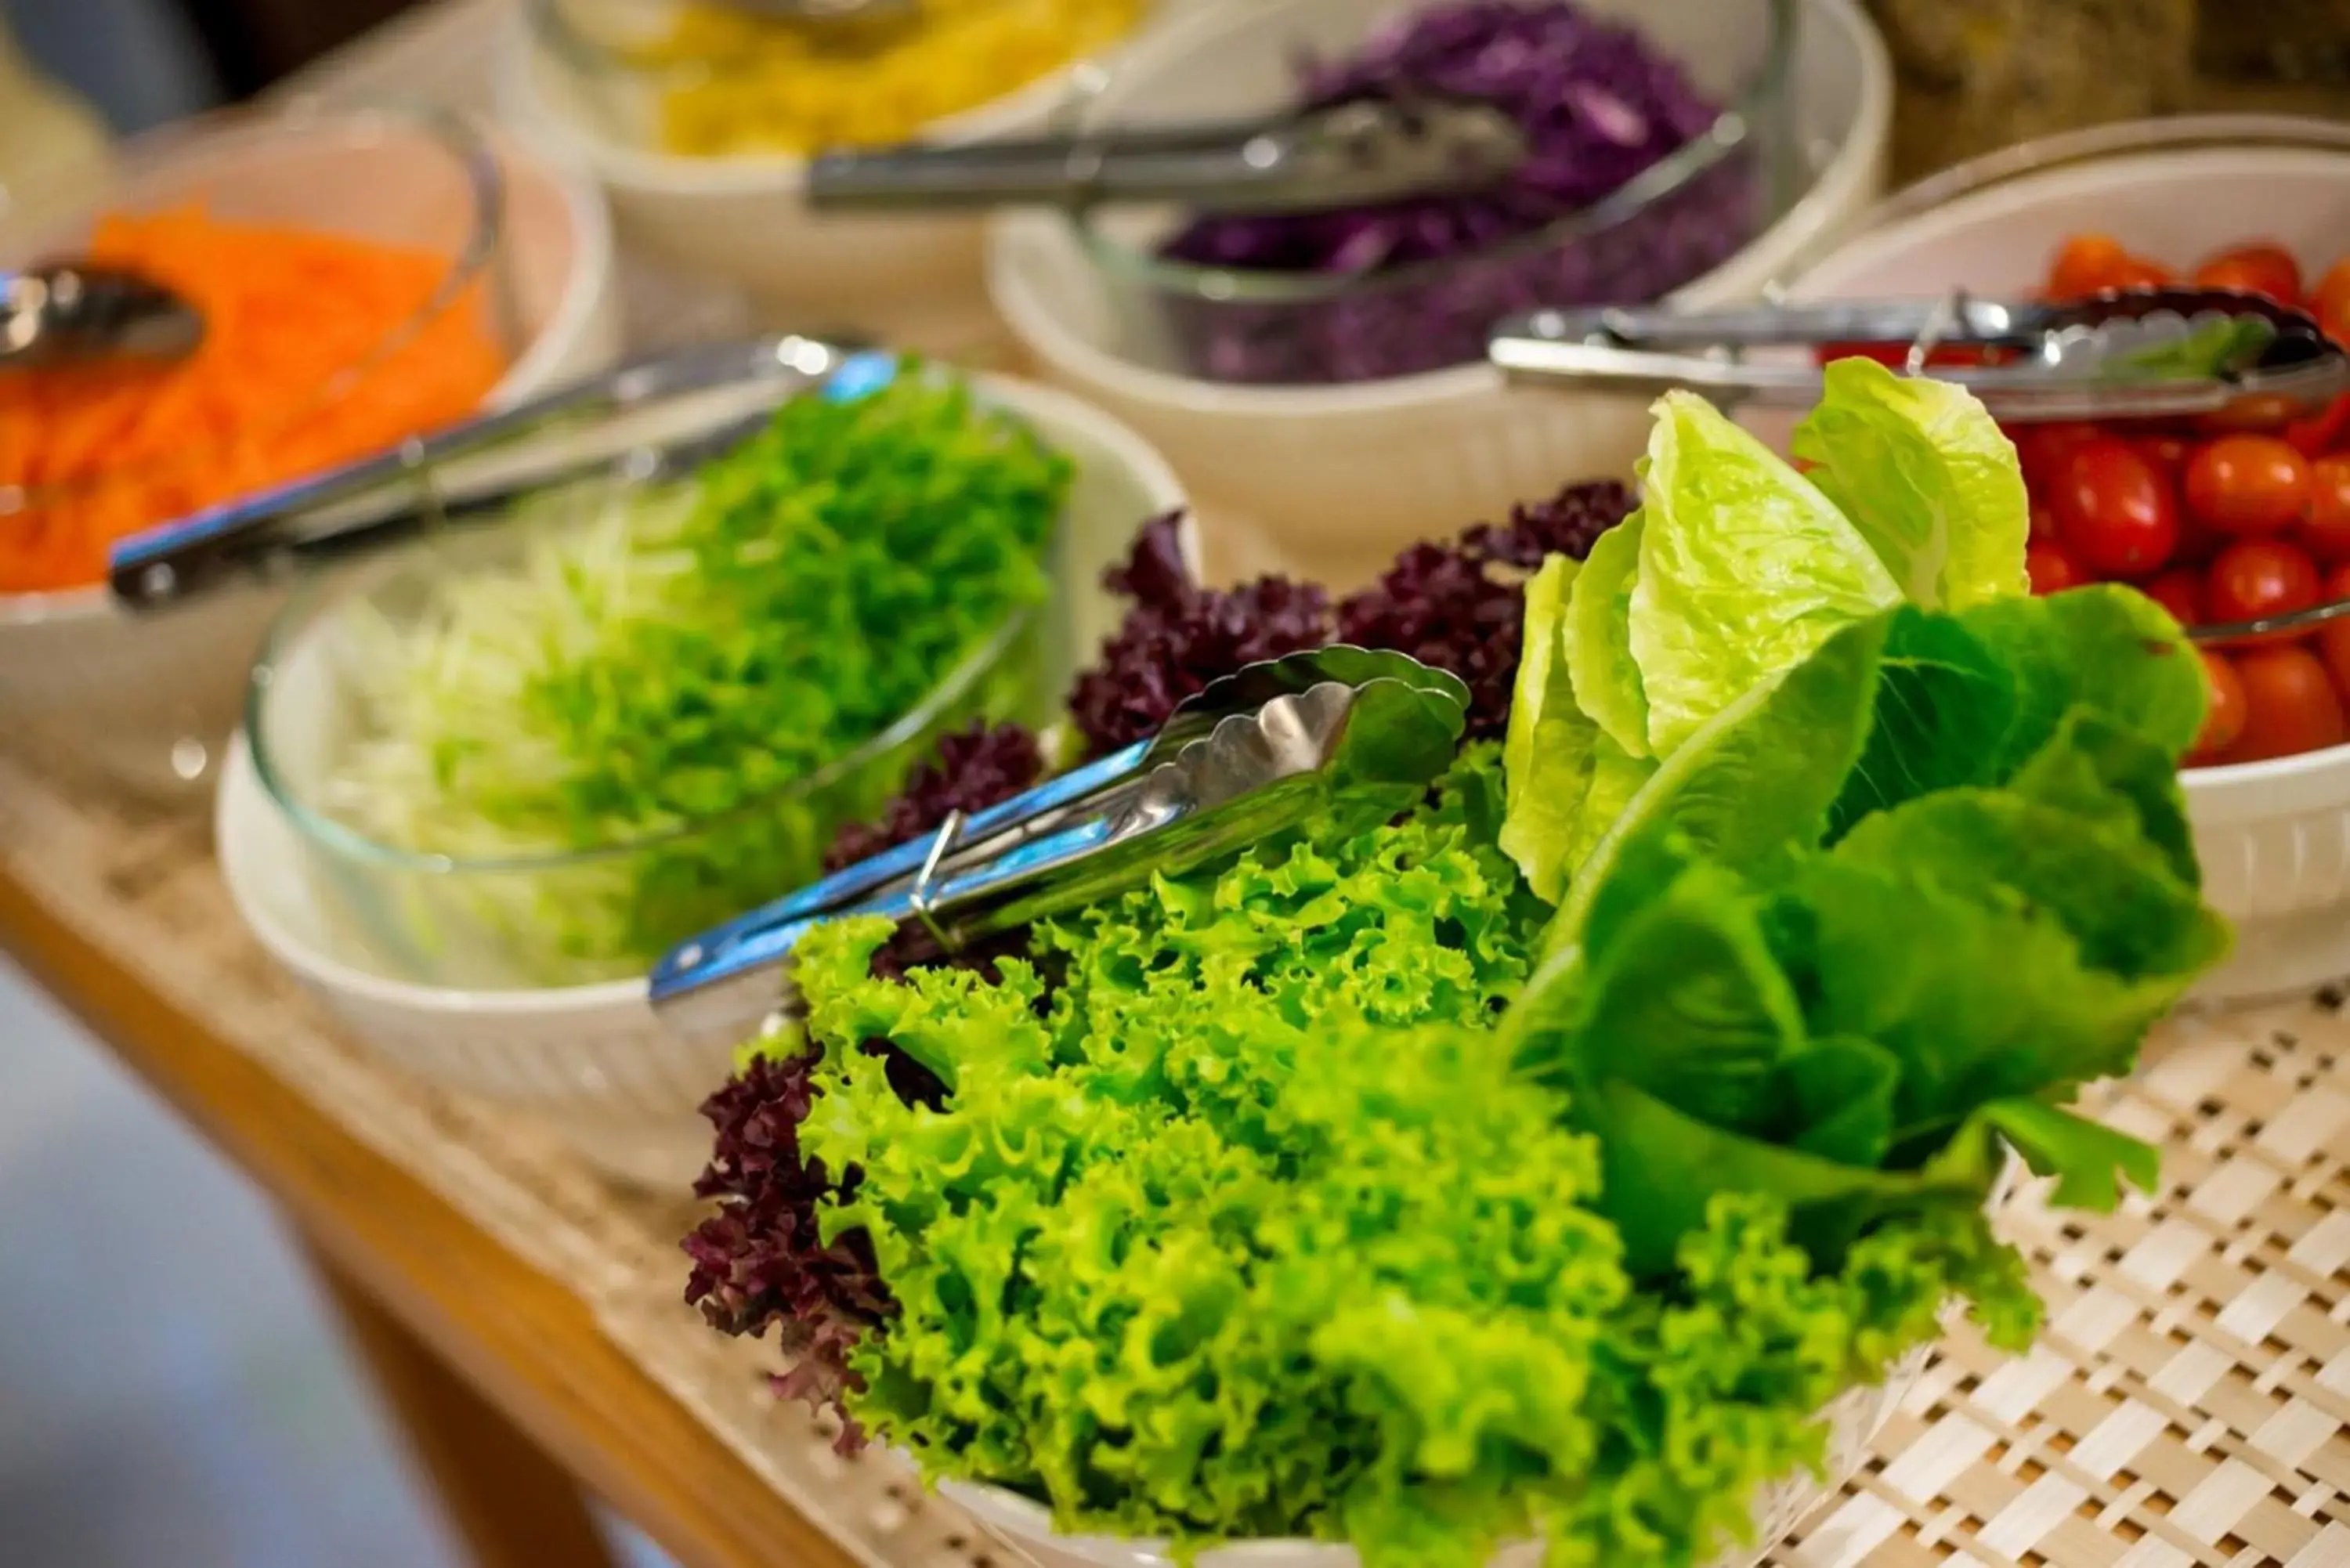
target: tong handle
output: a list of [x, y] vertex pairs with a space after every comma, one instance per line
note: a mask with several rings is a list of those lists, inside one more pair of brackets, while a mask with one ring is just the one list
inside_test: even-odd
[[[494, 472], [491, 489], [435, 488], [441, 471], [511, 449], [566, 424], [647, 409], [674, 398], [753, 382], [806, 388], [855, 368], [863, 356], [837, 343], [782, 334], [744, 342], [695, 347], [647, 359], [467, 421], [432, 436], [410, 438], [384, 453], [193, 514], [118, 543], [109, 558], [109, 585], [118, 601], [135, 610], [160, 609], [239, 576], [262, 576], [296, 556], [380, 547], [413, 535], [437, 516], [484, 510], [562, 477], [560, 472], [518, 462]], [[419, 499], [404, 508], [395, 503], [408, 491]]]
[[1152, 202], [1199, 202], [1229, 212], [1314, 210], [1388, 200], [1435, 190], [1480, 187], [1504, 179], [1523, 163], [1526, 146], [1514, 122], [1485, 106], [1450, 102], [1421, 104], [1365, 99], [1284, 119], [1168, 127], [1042, 139], [826, 153], [810, 161], [806, 200], [818, 212], [863, 212]]

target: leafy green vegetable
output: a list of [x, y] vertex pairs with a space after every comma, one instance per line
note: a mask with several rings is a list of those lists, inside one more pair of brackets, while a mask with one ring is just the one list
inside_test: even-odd
[[1564, 647], [1575, 702], [1627, 757], [1650, 757], [1649, 715], [1639, 667], [1634, 659], [1630, 628], [1631, 598], [1640, 563], [1646, 526], [1645, 514], [1637, 511], [1594, 543], [1567, 608]]
[[[1034, 639], [1006, 638], [1047, 592], [1046, 547], [1071, 481], [1072, 467], [1011, 417], [979, 407], [961, 381], [907, 369], [879, 391], [848, 400], [809, 396], [784, 403], [765, 429], [682, 482], [628, 491], [598, 482], [542, 498], [510, 527], [525, 543], [519, 562], [442, 577], [412, 621], [380, 625], [361, 658], [366, 738], [343, 760], [336, 798], [353, 826], [400, 848], [466, 859], [529, 857], [643, 845], [574, 873], [482, 877], [497, 922], [565, 979], [634, 971], [667, 944], [813, 877], [833, 829], [879, 808], [932, 734], [1032, 699]], [[1000, 668], [900, 741], [841, 764], [914, 711], [996, 639]]]
[[1900, 588], [1847, 518], [1820, 492], [1754, 438], [1692, 393], [1673, 392], [1661, 399], [1644, 467], [1644, 502], [1638, 573], [1629, 596], [1628, 643], [1648, 706], [1648, 745], [1653, 755], [1668, 757], [1711, 716], [1759, 680], [1784, 671], [1841, 626], [1899, 601]]
[[[1298, 1534], [1354, 1542], [1373, 1568], [1478, 1562], [1503, 1539], [1547, 1536], [1557, 1562], [1689, 1567], [1746, 1531], [1754, 1488], [1819, 1456], [1818, 1407], [1936, 1331], [1936, 1312], [1953, 1292], [1975, 1297], [2011, 1336], [2033, 1314], [2015, 1261], [1962, 1202], [1857, 1239], [1833, 1269], [1816, 1268], [1776, 1198], [1708, 1192], [1667, 1292], [1641, 1289], [1596, 1201], [1606, 1148], [1573, 1127], [1565, 1096], [1518, 1075], [1490, 1030], [1498, 1004], [1523, 986], [1540, 907], [1493, 844], [1501, 789], [1491, 748], [1471, 748], [1430, 804], [1401, 822], [1352, 833], [1327, 822], [1252, 849], [1225, 867], [1169, 879], [1039, 932], [1035, 963], [1003, 962], [999, 981], [934, 969], [899, 984], [869, 978], [878, 921], [819, 929], [799, 955], [818, 1096], [799, 1136], [808, 1156], [861, 1177], [825, 1218], [828, 1238], [864, 1231], [899, 1313], [855, 1350], [851, 1413], [939, 1473], [1008, 1484], [1049, 1503], [1064, 1529], [1210, 1540]], [[942, 1109], [910, 1108], [859, 1044], [879, 1037], [919, 1058], [951, 1085]], [[1823, 1045], [1803, 1087], [1815, 1100], [1849, 1100], [1870, 1050]], [[1669, 1003], [1621, 1027], [1678, 1031], [1699, 1019]], [[1819, 1118], [1832, 1142], [1866, 1116], [1835, 1110]], [[1782, 987], [1781, 1023], [1800, 1023]]]
[[1931, 609], [1960, 609], [2026, 591], [2023, 555], [2029, 529], [2029, 502], [2013, 448], [1982, 405], [1960, 387], [1927, 378], [1900, 376], [1870, 358], [1836, 359], [1824, 369], [1824, 398], [1794, 432], [1793, 454], [1814, 465], [1808, 477], [1863, 534], [1911, 602]]
[[1907, 607], [1845, 628], [1803, 665], [1733, 703], [1659, 771], [1582, 871], [1546, 941], [1547, 960], [1503, 1028], [1527, 1071], [1564, 1092], [1603, 1150], [1602, 1210], [1617, 1222], [1636, 1273], [1665, 1269], [1720, 1186], [1770, 1193], [1788, 1205], [1804, 1244], [1828, 1258], [1891, 1211], [1974, 1192], [1990, 1135], [2005, 1136], [2075, 1200], [2111, 1200], [2116, 1167], [2143, 1178], [2150, 1153], [2053, 1108], [2051, 1098], [2127, 1066], [2144, 1033], [2227, 948], [2226, 928], [2200, 901], [2176, 767], [2180, 726], [2168, 695], [2192, 657], [2175, 627], [2154, 635], [2106, 589], [1938, 616]]

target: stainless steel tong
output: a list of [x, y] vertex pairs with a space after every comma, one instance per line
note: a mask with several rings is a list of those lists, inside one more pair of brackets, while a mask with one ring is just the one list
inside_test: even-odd
[[951, 955], [974, 941], [1141, 885], [1155, 872], [1177, 873], [1335, 805], [1378, 821], [1410, 805], [1454, 757], [1470, 695], [1459, 679], [1399, 653], [1333, 646], [1251, 666], [1208, 687], [1183, 703], [1158, 734], [969, 817], [952, 816], [935, 833], [902, 844], [675, 948], [650, 974], [651, 1002], [668, 1025], [694, 1039], [747, 1040], [790, 996], [785, 970], [798, 940], [821, 921], [867, 913], [898, 919], [926, 950]]
[[395, 544], [431, 526], [501, 512], [531, 491], [601, 470], [641, 480], [690, 470], [754, 433], [784, 398], [819, 387], [851, 393], [896, 374], [897, 359], [887, 354], [795, 334], [671, 351], [427, 437], [411, 439], [388, 453], [206, 510], [120, 542], [110, 554], [109, 582], [116, 599], [135, 609], [160, 609], [238, 576], [268, 576], [296, 565]]
[[831, 152], [810, 161], [806, 200], [818, 211], [884, 211], [1035, 204], [1075, 206], [1141, 202], [1198, 202], [1226, 212], [1305, 211], [1335, 208], [1445, 191], [1482, 189], [1508, 179], [1528, 155], [1517, 124], [1491, 107], [1461, 101], [1361, 99], [1280, 119], [1118, 130], [1045, 139]]
[[[1815, 350], [1832, 344], [1905, 345], [1904, 370], [1964, 385], [2000, 418], [2027, 421], [2181, 416], [2219, 412], [2249, 399], [2282, 399], [2296, 405], [2321, 406], [2350, 388], [2350, 357], [2306, 315], [2260, 296], [2214, 289], [2161, 288], [2117, 292], [2067, 304], [1997, 302], [1958, 292], [1931, 300], [1759, 305], [1686, 313], [1656, 306], [1547, 310], [1504, 322], [1491, 335], [1489, 357], [1515, 380], [1640, 393], [1686, 386], [1726, 404], [1809, 406], [1822, 392]], [[1934, 351], [1952, 347], [1989, 350], [1984, 365], [1930, 364]]]
[[41, 264], [15, 273], [0, 273], [0, 368], [23, 369], [115, 361], [169, 361], [190, 355], [203, 338], [205, 322], [200, 311], [159, 283], [133, 271], [86, 262]]

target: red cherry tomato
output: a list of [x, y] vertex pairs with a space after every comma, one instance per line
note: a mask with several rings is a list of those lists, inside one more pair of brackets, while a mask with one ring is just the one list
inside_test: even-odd
[[2199, 650], [2210, 693], [2206, 719], [2189, 754], [2189, 763], [2217, 756], [2235, 745], [2241, 736], [2248, 717], [2246, 691], [2234, 665], [2225, 655], [2210, 650]]
[[2128, 437], [2131, 445], [2162, 472], [2175, 478], [2181, 472], [2195, 450], [2192, 439], [2176, 432], [2162, 432]]
[[2048, 276], [2048, 294], [2058, 300], [2068, 299], [2094, 294], [2107, 286], [2106, 276], [2130, 260], [2125, 248], [2113, 237], [2099, 234], [2085, 234], [2070, 238], [2057, 253]]
[[2109, 273], [2103, 287], [2108, 289], [2158, 288], [2168, 286], [2176, 281], [2175, 275], [2166, 266], [2142, 258], [2131, 257]]
[[2035, 595], [2045, 596], [2082, 586], [2089, 580], [2088, 576], [2064, 545], [2052, 539], [2032, 541], [2026, 548], [2026, 564], [2031, 590]]
[[2318, 568], [2305, 552], [2290, 544], [2267, 539], [2250, 539], [2231, 544], [2210, 564], [2204, 607], [2215, 625], [2264, 619], [2302, 611], [2319, 602], [2322, 587]]
[[2302, 282], [2299, 266], [2293, 255], [2277, 244], [2263, 242], [2239, 246], [2215, 254], [2199, 265], [2192, 278], [2198, 286], [2263, 296], [2289, 306], [2298, 306], [2302, 299]]
[[2350, 561], [2350, 452], [2320, 457], [2309, 465], [2308, 508], [2293, 537], [2323, 560], [2332, 562]]
[[2320, 659], [2303, 646], [2289, 644], [2250, 648], [2236, 653], [2233, 660], [2245, 700], [2245, 722], [2236, 742], [2224, 753], [2227, 762], [2251, 761], [2292, 755], [2341, 744], [2350, 737], [2350, 719], [2345, 719], [2342, 700]]
[[2325, 623], [2320, 628], [2315, 640], [2318, 652], [2335, 685], [2337, 692], [2350, 691], [2350, 619], [2338, 619]]
[[2203, 580], [2199, 574], [2190, 569], [2174, 567], [2161, 573], [2146, 585], [2144, 592], [2158, 603], [2183, 627], [2194, 627], [2204, 623]]
[[2063, 539], [2076, 559], [2093, 573], [2136, 578], [2158, 570], [2168, 561], [2179, 540], [2178, 508], [2168, 480], [2124, 440], [2102, 436], [2077, 447], [2066, 462], [2050, 497]]
[[2029, 538], [2033, 541], [2055, 541], [2060, 535], [2054, 511], [2046, 504], [2035, 500], [2032, 503], [2029, 513]]
[[2324, 574], [2321, 583], [2321, 603], [2330, 604], [2350, 599], [2350, 564], [2334, 566]]
[[2350, 257], [2345, 257], [2334, 264], [2323, 276], [2311, 295], [2310, 306], [2324, 329], [2338, 341], [2350, 344]]
[[2283, 431], [2283, 438], [2304, 456], [2314, 458], [2340, 448], [2350, 434], [2350, 391], [2339, 395], [2320, 413], [2290, 421]]
[[2029, 487], [2035, 494], [2054, 489], [2071, 453], [2080, 446], [2106, 434], [2097, 425], [2076, 421], [2019, 426], [2012, 437]]
[[2300, 518], [2309, 500], [2310, 472], [2308, 461], [2288, 442], [2272, 436], [2238, 433], [2216, 438], [2193, 455], [2185, 472], [2184, 488], [2188, 505], [2196, 517], [2212, 528], [2230, 534], [2267, 533], [2284, 527]]

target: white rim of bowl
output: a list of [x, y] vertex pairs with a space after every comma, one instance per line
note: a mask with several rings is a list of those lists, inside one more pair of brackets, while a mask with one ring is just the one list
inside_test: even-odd
[[[559, 194], [575, 247], [554, 311], [483, 401], [482, 412], [505, 408], [544, 377], [598, 306], [598, 296], [610, 285], [614, 263], [614, 239], [609, 212], [589, 170], [551, 150], [536, 148], [504, 126], [475, 120], [471, 125], [510, 171], [534, 165]], [[47, 592], [0, 594], [0, 627], [134, 618], [102, 584]], [[298, 102], [282, 114], [255, 119], [256, 129], [276, 122], [296, 127], [324, 113], [307, 102]], [[363, 113], [324, 115], [336, 119], [364, 120]]]
[[[541, 47], [525, 14], [516, 11], [498, 45], [494, 83], [502, 109], [587, 161], [607, 182], [638, 192], [685, 196], [797, 192], [804, 183], [807, 158], [788, 153], [752, 153], [708, 156], [671, 153], [617, 140], [577, 116], [564, 111], [539, 91], [537, 71], [568, 69]], [[996, 99], [924, 126], [925, 137], [945, 142], [973, 140], [1027, 127], [1038, 127], [1067, 96], [1075, 79], [1114, 62], [1132, 42], [1182, 14], [1180, 0], [1152, 0], [1134, 31], [1098, 55], [1075, 60]]]
[[[223, 769], [214, 823], [214, 850], [234, 906], [262, 943], [282, 965], [322, 990], [409, 1012], [514, 1016], [560, 1009], [595, 1010], [646, 1001], [648, 981], [636, 977], [566, 986], [473, 991], [436, 986], [380, 975], [324, 953], [278, 920], [244, 868], [252, 857], [233, 828], [240, 816], [276, 821], [298, 839], [301, 831], [276, 811], [259, 776], [246, 732], [239, 727]], [[1200, 579], [1199, 540], [1191, 502], [1171, 467], [1147, 441], [1113, 416], [1067, 391], [1015, 378], [975, 373], [970, 382], [993, 400], [1032, 414], [1039, 410], [1079, 431], [1152, 498], [1150, 513], [1135, 520], [1138, 527], [1151, 515], [1180, 508], [1187, 518], [1180, 535], [1187, 570]]]
[[[1502, 373], [1490, 364], [1472, 363], [1413, 375], [1333, 386], [1251, 386], [1214, 382], [1142, 366], [1086, 342], [1064, 327], [1057, 313], [1029, 286], [1012, 258], [1024, 231], [1060, 221], [1051, 214], [1014, 213], [996, 217], [990, 224], [985, 260], [990, 300], [1030, 353], [1057, 372], [1078, 378], [1106, 395], [1185, 411], [1241, 418], [1344, 419], [1362, 414], [1415, 410], [1500, 389], [1505, 383]], [[1718, 267], [1665, 296], [1668, 303], [1712, 303], [1718, 275], [1815, 212], [1831, 192], [1856, 182], [1877, 157], [1890, 130], [1894, 71], [1884, 40], [1854, 0], [1802, 0], [1798, 25], [1825, 16], [1848, 36], [1861, 57], [1860, 88], [1851, 132], [1789, 210]], [[1792, 256], [1781, 271], [1807, 263], [1815, 247]]]

